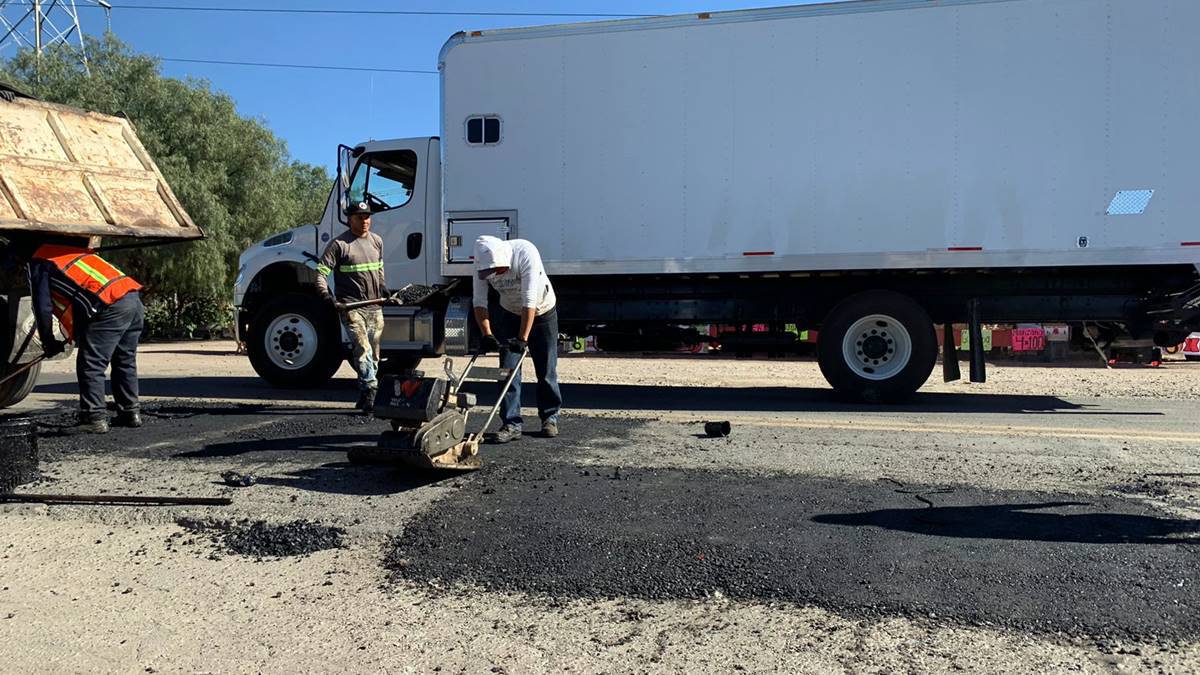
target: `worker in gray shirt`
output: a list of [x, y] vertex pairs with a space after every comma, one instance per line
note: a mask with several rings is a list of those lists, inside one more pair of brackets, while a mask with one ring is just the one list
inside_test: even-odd
[[[538, 380], [537, 400], [542, 436], [552, 438], [558, 435], [558, 419], [562, 398], [557, 378], [557, 350], [559, 333], [555, 294], [537, 249], [531, 242], [519, 239], [505, 240], [490, 236], [480, 236], [475, 243], [474, 252], [473, 306], [475, 318], [483, 334], [483, 351], [500, 351], [501, 368], [516, 368], [527, 347], [532, 358]], [[524, 434], [520, 406], [520, 378], [519, 373], [504, 397], [501, 411], [502, 425], [493, 442], [504, 443], [519, 439]], [[488, 286], [498, 292], [500, 308], [494, 317], [488, 310]]]
[[[377, 376], [380, 360], [381, 339], [384, 325], [382, 309], [380, 305], [351, 309], [344, 307], [348, 303], [388, 298], [383, 261], [383, 242], [380, 236], [370, 231], [371, 223], [371, 210], [365, 202], [359, 202], [347, 208], [349, 230], [330, 241], [318, 265], [317, 287], [321, 295], [333, 303], [352, 342], [351, 362], [357, 373], [360, 396], [356, 407], [366, 413], [371, 412], [378, 385]], [[333, 274], [336, 297], [329, 290], [326, 277]]]

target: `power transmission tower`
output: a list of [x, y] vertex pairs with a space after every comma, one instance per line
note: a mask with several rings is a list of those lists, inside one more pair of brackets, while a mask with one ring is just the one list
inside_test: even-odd
[[78, 5], [102, 7], [108, 15], [113, 6], [105, 0], [47, 0], [0, 0], [0, 58], [11, 52], [28, 48], [33, 50], [39, 64], [44, 51], [63, 44], [75, 55], [87, 71], [88, 65], [86, 50], [79, 18]]

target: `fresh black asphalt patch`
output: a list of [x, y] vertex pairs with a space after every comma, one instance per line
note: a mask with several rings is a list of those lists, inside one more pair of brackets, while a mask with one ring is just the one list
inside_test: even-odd
[[815, 605], [853, 614], [927, 617], [970, 624], [1095, 636], [1195, 637], [1200, 634], [1200, 522], [1177, 519], [1128, 499], [956, 488], [945, 490], [887, 482], [856, 482], [796, 476], [585, 466], [569, 462], [572, 444], [598, 447], [628, 433], [627, 422], [588, 420], [589, 430], [564, 436], [554, 456], [546, 456], [554, 446], [531, 439], [490, 451], [483, 470], [407, 525], [392, 544], [386, 561], [395, 579], [572, 597], [631, 597], [653, 599], [697, 599], [717, 596]]

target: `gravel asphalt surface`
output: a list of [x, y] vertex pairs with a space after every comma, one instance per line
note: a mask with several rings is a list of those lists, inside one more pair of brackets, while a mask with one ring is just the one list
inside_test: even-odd
[[[699, 672], [728, 671], [873, 672], [1188, 671], [1200, 669], [1200, 433], [1194, 408], [1200, 396], [1200, 364], [1170, 363], [1162, 369], [996, 364], [988, 385], [930, 383], [912, 402], [897, 406], [851, 406], [832, 399], [812, 362], [694, 358], [563, 358], [563, 436], [485, 448], [482, 471], [444, 477], [347, 463], [345, 449], [373, 442], [385, 425], [349, 411], [354, 392], [345, 369], [331, 388], [310, 392], [282, 392], [263, 385], [227, 343], [148, 345], [141, 354], [147, 425], [98, 437], [61, 436], [75, 392], [68, 363], [52, 363], [33, 398], [21, 408], [41, 424], [42, 482], [21, 487], [30, 492], [231, 497], [232, 507], [0, 506], [0, 654], [14, 671], [321, 671], [330, 669], [465, 672]], [[705, 420], [731, 421], [729, 438], [704, 437]], [[254, 478], [247, 488], [227, 484], [227, 471]]]

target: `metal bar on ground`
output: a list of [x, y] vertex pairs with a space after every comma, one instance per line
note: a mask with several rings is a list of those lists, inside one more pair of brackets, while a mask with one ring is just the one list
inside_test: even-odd
[[8, 493], [0, 495], [0, 502], [15, 503], [76, 504], [121, 505], [173, 505], [224, 506], [233, 504], [231, 499], [222, 497], [187, 497], [124, 495], [67, 495], [45, 494]]

